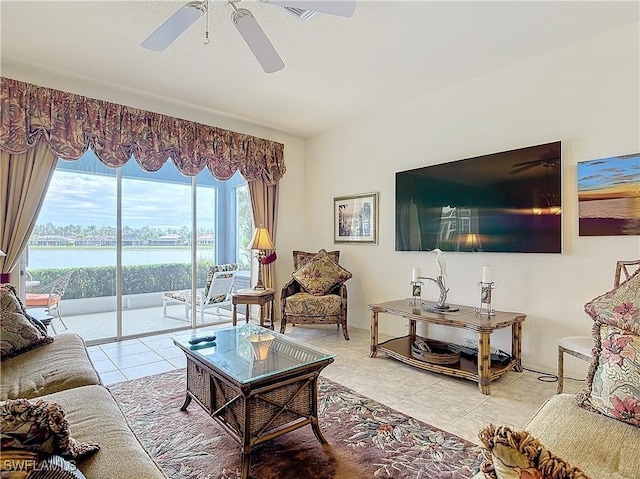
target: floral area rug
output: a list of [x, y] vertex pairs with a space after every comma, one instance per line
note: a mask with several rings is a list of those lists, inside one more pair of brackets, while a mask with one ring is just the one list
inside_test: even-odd
[[[310, 426], [304, 426], [258, 446], [251, 455], [250, 477], [254, 479], [370, 479], [374, 478], [457, 479], [470, 478], [478, 472], [481, 461], [480, 448], [472, 443], [419, 421], [321, 377], [319, 383], [319, 426], [329, 444], [324, 446], [315, 437]], [[186, 370], [182, 369], [117, 384], [109, 387], [135, 433], [171, 479], [240, 479], [241, 461], [241, 448], [194, 400], [185, 413], [179, 410], [185, 400]]]

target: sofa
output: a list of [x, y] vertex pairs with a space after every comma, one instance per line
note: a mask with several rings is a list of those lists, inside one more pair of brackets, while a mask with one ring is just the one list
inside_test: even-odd
[[640, 269], [632, 277], [612, 290], [585, 304], [585, 311], [592, 319], [593, 356], [583, 389], [577, 395], [559, 394], [548, 399], [522, 430], [490, 424], [479, 432], [479, 437], [483, 445], [484, 460], [480, 472], [474, 479], [486, 478], [491, 479], [640, 479]]
[[[52, 339], [45, 334], [35, 347], [29, 347], [8, 358], [4, 353], [0, 366], [0, 405], [11, 403], [13, 399], [23, 398], [35, 402], [40, 399], [61, 406], [68, 421], [70, 434], [77, 442], [98, 443], [100, 449], [96, 452], [81, 456], [73, 461], [75, 467], [88, 479], [138, 478], [153, 479], [167, 479], [166, 475], [141, 444], [128, 425], [122, 412], [107, 388], [102, 385], [99, 375], [93, 366], [82, 338], [76, 334], [68, 333], [58, 334]], [[2, 292], [3, 352], [13, 333], [10, 326], [14, 313], [9, 311], [7, 304], [16, 299], [10, 297], [16, 290], [4, 288]], [[21, 450], [4, 448], [1, 452], [2, 477], [25, 477], [17, 475], [10, 476], [11, 465], [20, 468], [11, 458], [19, 457]]]
[[[534, 441], [537, 449], [547, 451], [571, 466], [578, 467], [584, 472], [583, 476], [562, 473], [555, 476], [538, 476], [541, 477], [564, 477], [598, 479], [640, 479], [640, 428], [589, 410], [579, 406], [575, 394], [558, 394], [548, 399], [535, 414], [522, 431], [501, 431], [497, 428], [485, 428], [480, 433], [481, 439], [488, 449], [495, 449], [498, 435], [506, 443]], [[535, 478], [536, 476], [497, 474], [498, 478]], [[494, 477], [480, 472], [473, 479], [482, 479]]]

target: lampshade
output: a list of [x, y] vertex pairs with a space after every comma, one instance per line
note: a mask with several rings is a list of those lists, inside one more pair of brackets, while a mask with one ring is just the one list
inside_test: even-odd
[[261, 227], [255, 229], [253, 237], [248, 247], [249, 249], [256, 250], [274, 250], [275, 248], [273, 244], [268, 231], [267, 228]]
[[464, 246], [466, 250], [471, 251], [478, 251], [481, 247], [478, 235], [474, 233], [469, 233], [471, 234], [466, 234], [464, 238]]
[[270, 334], [263, 334], [259, 333], [257, 334], [253, 334], [248, 337], [252, 347], [254, 355], [257, 360], [262, 361], [266, 359], [269, 353], [271, 343], [275, 338], [275, 336]]

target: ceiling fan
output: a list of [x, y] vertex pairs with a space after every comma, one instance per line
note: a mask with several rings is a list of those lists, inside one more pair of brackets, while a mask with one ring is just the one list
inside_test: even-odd
[[[280, 70], [284, 67], [284, 63], [266, 35], [250, 11], [236, 6], [241, 0], [195, 0], [185, 4], [153, 32], [147, 39], [142, 42], [142, 47], [155, 51], [163, 51], [185, 31], [199, 18], [208, 11], [210, 2], [224, 6], [229, 5], [232, 9], [231, 20], [266, 73], [272, 73]], [[307, 20], [317, 12], [346, 17], [352, 16], [355, 10], [355, 0], [260, 0], [267, 3], [280, 6]], [[208, 18], [205, 39], [208, 44]]]
[[549, 151], [542, 154], [539, 159], [518, 163], [512, 165], [513, 170], [508, 173], [511, 175], [515, 175], [523, 172], [530, 169], [538, 166], [542, 166], [546, 168], [548, 173], [548, 168], [555, 167], [559, 165], [560, 155], [560, 151]]

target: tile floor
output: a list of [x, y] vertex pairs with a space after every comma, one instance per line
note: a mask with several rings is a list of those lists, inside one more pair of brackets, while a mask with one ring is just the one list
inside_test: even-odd
[[[556, 383], [539, 380], [540, 374], [527, 371], [521, 373], [511, 372], [493, 383], [491, 396], [481, 394], [476, 384], [470, 381], [448, 377], [420, 370], [380, 354], [377, 358], [369, 358], [369, 330], [350, 328], [350, 341], [345, 341], [341, 333], [333, 326], [298, 326], [288, 328], [287, 334], [339, 355], [334, 362], [324, 369], [322, 375], [362, 394], [427, 423], [450, 432], [478, 444], [477, 433], [487, 422], [511, 425], [515, 427], [523, 427], [544, 401], [556, 392]], [[166, 333], [160, 335], [88, 347], [89, 354], [105, 385], [186, 367], [184, 353], [173, 344], [171, 337], [176, 333]], [[565, 379], [565, 392], [576, 392], [581, 386], [581, 382]]]
[[[190, 321], [176, 318], [184, 317], [184, 305], [167, 305], [167, 316], [163, 316], [163, 306], [126, 309], [122, 312], [123, 336], [139, 336], [156, 332], [165, 332], [182, 328], [190, 328]], [[104, 342], [106, 338], [116, 338], [116, 311], [111, 311], [94, 313], [82, 313], [71, 315], [65, 314], [64, 321], [68, 329], [64, 330], [63, 325], [55, 318], [53, 324], [57, 332], [74, 332], [80, 335], [89, 343], [95, 343]], [[222, 315], [207, 314], [205, 319], [209, 322], [231, 321], [231, 310], [225, 311], [221, 307]], [[240, 304], [239, 315], [244, 310]]]

